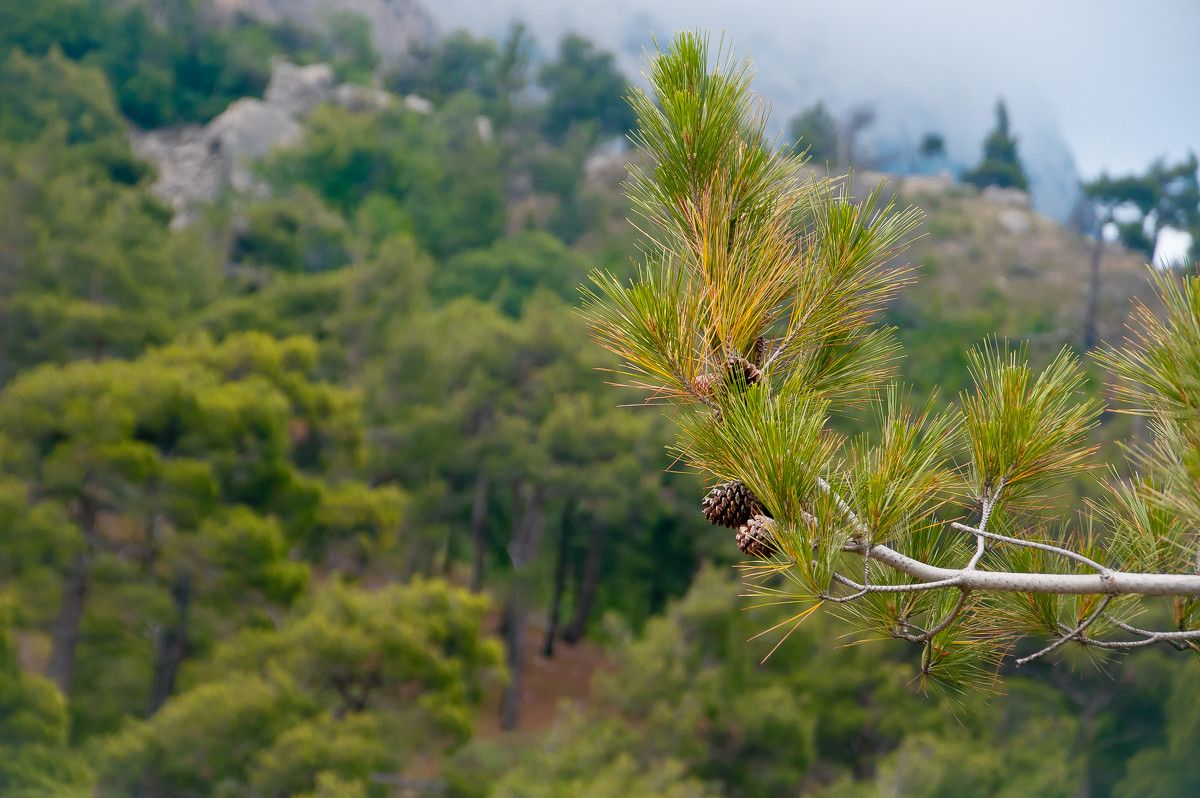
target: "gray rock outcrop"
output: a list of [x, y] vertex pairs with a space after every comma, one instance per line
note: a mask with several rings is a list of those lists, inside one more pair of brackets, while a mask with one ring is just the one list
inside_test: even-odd
[[263, 100], [242, 97], [204, 126], [190, 125], [147, 131], [131, 131], [131, 143], [135, 154], [156, 164], [159, 176], [152, 190], [175, 210], [172, 227], [186, 226], [194, 217], [196, 204], [215, 200], [225, 188], [253, 196], [265, 196], [269, 188], [255, 178], [251, 164], [276, 148], [297, 143], [303, 136], [302, 120], [318, 105], [329, 102], [357, 112], [379, 111], [397, 101], [393, 95], [379, 89], [351, 84], [334, 85], [334, 71], [326, 64], [299, 66], [277, 59]]
[[304, 66], [298, 66], [277, 58], [272, 64], [272, 73], [264, 94], [264, 101], [279, 106], [295, 117], [302, 118], [318, 105], [329, 100], [335, 84], [335, 76], [331, 65], [321, 63]]

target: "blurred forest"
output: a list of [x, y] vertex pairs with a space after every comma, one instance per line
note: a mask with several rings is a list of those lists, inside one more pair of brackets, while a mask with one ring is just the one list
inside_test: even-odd
[[[910, 651], [896, 645], [845, 645], [836, 620], [816, 614], [768, 657], [779, 636], [753, 637], [793, 614], [777, 606], [744, 611], [732, 538], [703, 521], [699, 479], [670, 469], [671, 420], [605, 384], [609, 360], [577, 317], [578, 286], [592, 266], [629, 274], [639, 234], [626, 220], [624, 135], [634, 122], [613, 57], [581, 36], [567, 36], [541, 61], [520, 24], [501, 42], [455, 33], [417, 45], [399, 66], [383, 72], [363, 20], [341, 15], [322, 33], [242, 19], [218, 26], [195, 3], [0, 0], [0, 794], [7, 796], [219, 796], [226, 798], [413, 796], [764, 796], [1168, 796], [1200, 794], [1196, 662], [1157, 651], [1095, 662], [1069, 653], [1008, 675], [1005, 694], [984, 705], [948, 706], [922, 694]], [[909, 351], [904, 371], [916, 394], [952, 396], [968, 382], [963, 350], [991, 332], [1030, 340], [1036, 355], [1082, 339], [1089, 240], [1025, 211], [1025, 229], [971, 186], [922, 184], [902, 192], [929, 214], [910, 255], [924, 279], [887, 313]], [[129, 131], [209, 122], [241, 98], [264, 95], [277, 57], [298, 64], [329, 63], [339, 83], [381, 86], [393, 99], [368, 109], [321, 104], [305, 118], [303, 138], [252, 165], [259, 191], [224, 191], [183, 225], [153, 189], [159, 170], [132, 152]], [[1106, 257], [1100, 331], [1117, 339], [1131, 294], [1142, 290], [1141, 256], [1114, 246]], [[1112, 416], [1099, 433], [1112, 459], [1131, 422]]]

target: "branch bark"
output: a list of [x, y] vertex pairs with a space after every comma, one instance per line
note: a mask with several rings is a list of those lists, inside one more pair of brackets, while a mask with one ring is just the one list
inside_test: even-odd
[[[939, 583], [943, 587], [955, 587], [972, 590], [1070, 595], [1098, 594], [1107, 595], [1187, 596], [1200, 596], [1200, 575], [1183, 574], [1133, 573], [1113, 570], [1103, 574], [1070, 574], [987, 571], [941, 568], [909, 557], [882, 544], [869, 547], [872, 559], [926, 583]], [[866, 547], [859, 543], [850, 543], [844, 550], [865, 555]], [[913, 585], [912, 589], [929, 589], [927, 585]]]

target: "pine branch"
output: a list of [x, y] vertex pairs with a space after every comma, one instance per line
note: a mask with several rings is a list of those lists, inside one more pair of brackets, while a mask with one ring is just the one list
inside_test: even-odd
[[[848, 179], [801, 180], [802, 159], [767, 142], [766, 105], [752, 92], [749, 61], [710, 51], [703, 35], [680, 34], [648, 64], [649, 89], [631, 95], [640, 123], [633, 139], [646, 158], [631, 171], [630, 196], [650, 235], [645, 259], [631, 283], [597, 271], [582, 308], [596, 341], [621, 357], [620, 372], [655, 399], [706, 410], [680, 413], [677, 457], [717, 481], [737, 481], [756, 497], [770, 521], [757, 527], [762, 539], [743, 550], [763, 558], [746, 570], [754, 591], [777, 600], [829, 602], [869, 628], [923, 645], [922, 671], [956, 692], [991, 682], [1009, 643], [1023, 634], [1042, 634], [1054, 640], [1020, 663], [1049, 654], [1068, 643], [1118, 650], [1160, 643], [1187, 648], [1200, 641], [1194, 598], [1200, 598], [1200, 479], [1200, 277], [1151, 276], [1167, 310], [1162, 320], [1140, 305], [1132, 317], [1133, 343], [1097, 357], [1118, 379], [1115, 395], [1150, 417], [1151, 441], [1129, 451], [1139, 475], [1131, 483], [1109, 478], [1109, 497], [1089, 507], [1085, 524], [1101, 526], [1102, 555], [1038, 530], [1015, 536], [1004, 525], [1027, 510], [1045, 509], [1048, 490], [1091, 469], [1096, 448], [1089, 439], [1103, 408], [1087, 395], [1085, 370], [1066, 347], [1039, 373], [1021, 350], [992, 339], [967, 355], [973, 385], [949, 411], [912, 410], [889, 380], [899, 345], [876, 316], [911, 281], [911, 268], [892, 265], [917, 229], [920, 213], [883, 200], [882, 185], [860, 202], [851, 201]], [[1122, 596], [1176, 596], [1176, 632], [1158, 632], [1129, 625], [1104, 611]], [[831, 413], [866, 397], [879, 409], [879, 436], [846, 438], [830, 429]], [[956, 519], [963, 508], [981, 513], [975, 527]], [[1135, 640], [1100, 639], [1115, 630]]]

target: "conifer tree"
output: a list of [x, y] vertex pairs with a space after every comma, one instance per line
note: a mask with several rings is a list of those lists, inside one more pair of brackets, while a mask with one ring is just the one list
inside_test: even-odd
[[[643, 164], [633, 169], [630, 193], [651, 241], [631, 283], [597, 270], [583, 306], [597, 342], [619, 355], [627, 383], [673, 409], [680, 430], [675, 455], [726, 493], [735, 482], [758, 502], [742, 502], [735, 541], [756, 560], [743, 567], [751, 591], [767, 603], [796, 602], [795, 627], [817, 604], [846, 615], [867, 635], [899, 638], [921, 646], [921, 683], [953, 693], [994, 685], [998, 665], [1016, 648], [1018, 665], [1068, 645], [1118, 651], [1161, 643], [1194, 650], [1200, 637], [1200, 581], [1196, 560], [1200, 497], [1200, 279], [1153, 278], [1169, 315], [1164, 323], [1143, 306], [1134, 314], [1135, 341], [1100, 354], [1124, 410], [1148, 416], [1153, 438], [1130, 449], [1136, 477], [1100, 479], [1104, 495], [1075, 520], [1052, 515], [1054, 487], [1096, 466], [1088, 436], [1103, 408], [1080, 393], [1086, 381], [1081, 365], [1066, 348], [1040, 373], [1028, 364], [1024, 350], [993, 339], [969, 354], [974, 386], [947, 410], [908, 406], [904, 389], [891, 381], [898, 348], [890, 331], [873, 323], [880, 309], [911, 280], [911, 269], [893, 265], [920, 220], [917, 212], [883, 201], [879, 189], [854, 202], [848, 181], [802, 179], [800, 158], [769, 146], [764, 108], [752, 92], [749, 62], [710, 49], [702, 35], [680, 34], [648, 64], [649, 91], [631, 91]], [[879, 433], [846, 438], [829, 421], [856, 405], [873, 408]], [[1169, 628], [1145, 628], [1134, 620], [1152, 600], [1164, 603]]]
[[1007, 106], [1001, 98], [996, 105], [996, 125], [985, 140], [982, 161], [975, 169], [969, 170], [962, 175], [962, 181], [982, 187], [991, 185], [1028, 190], [1028, 180], [1017, 152], [1017, 139], [1010, 133]]

